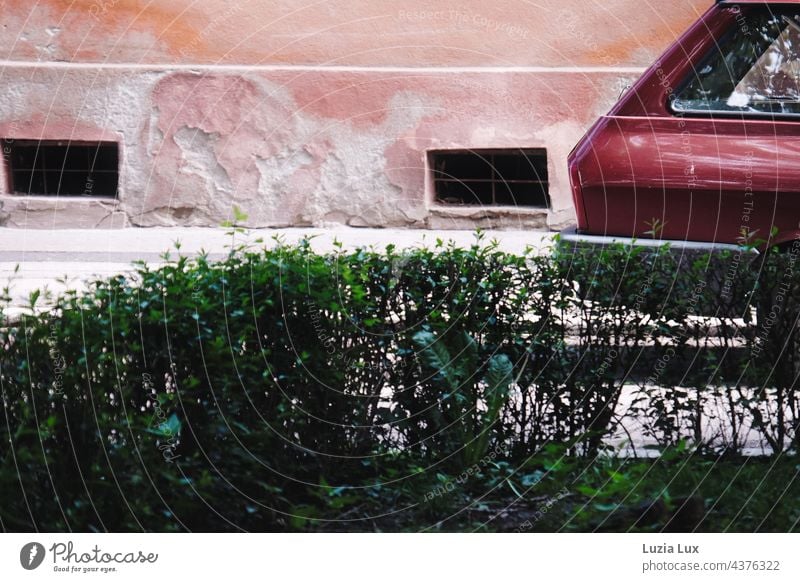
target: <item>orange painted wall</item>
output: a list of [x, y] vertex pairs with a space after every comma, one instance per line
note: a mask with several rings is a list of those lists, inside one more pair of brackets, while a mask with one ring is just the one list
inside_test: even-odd
[[[447, 227], [563, 227], [574, 220], [566, 166], [566, 155], [592, 122], [611, 107], [624, 86], [630, 83], [711, 4], [711, 0], [673, 0], [668, 4], [645, 0], [499, 0], [493, 3], [474, 0], [405, 1], [191, 0], [0, 0], [0, 139], [111, 139], [121, 143], [119, 202], [112, 204], [81, 201], [77, 212], [75, 204], [22, 198], [9, 192], [5, 166], [0, 165], [0, 202], [5, 203], [5, 223], [12, 226], [73, 226], [79, 215], [83, 226], [200, 224], [215, 225], [229, 217], [234, 203], [250, 214], [252, 226], [323, 225]], [[492, 215], [431, 207], [425, 155], [429, 149], [548, 148], [552, 204], [549, 214], [502, 212]]]
[[480, 0], [406, 0], [402, 3], [391, 0], [305, 0], [41, 0], [35, 1], [1, 0], [2, 26], [0, 33], [0, 50], [8, 60], [53, 60], [75, 62], [198, 63], [390, 66], [498, 66], [521, 65], [552, 66], [645, 66], [711, 4], [711, 0], [506, 0], [490, 3]]

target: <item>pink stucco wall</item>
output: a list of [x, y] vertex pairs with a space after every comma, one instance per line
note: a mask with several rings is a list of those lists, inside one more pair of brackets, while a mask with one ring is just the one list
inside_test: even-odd
[[[477, 226], [561, 227], [573, 220], [565, 163], [569, 150], [596, 117], [608, 109], [623, 89], [710, 4], [710, 0], [675, 0], [668, 4], [635, 0], [558, 0], [481, 2], [473, 0], [399, 3], [380, 0], [301, 2], [290, 0], [229, 2], [216, 0], [50, 0], [27, 4], [1, 0], [0, 139], [116, 140], [122, 144], [119, 201], [65, 200], [20, 197], [9, 194], [7, 176], [0, 175], [6, 224], [20, 226], [214, 225], [229, 217], [234, 203], [247, 212], [252, 226], [351, 224], [473, 228]], [[552, 211], [444, 208], [433, 205], [425, 168], [426, 150], [450, 148], [547, 147], [553, 206]]]

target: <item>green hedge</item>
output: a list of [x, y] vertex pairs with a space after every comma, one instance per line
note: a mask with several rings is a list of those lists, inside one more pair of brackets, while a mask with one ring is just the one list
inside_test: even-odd
[[[156, 269], [140, 264], [134, 274], [94, 281], [86, 293], [70, 292], [54, 299], [53, 308], [7, 320], [0, 339], [0, 374], [3, 402], [0, 481], [0, 525], [7, 530], [260, 530], [301, 528], [321, 494], [334, 506], [353, 492], [380, 505], [419, 472], [457, 474], [492, 457], [492, 462], [523, 463], [548, 443], [564, 443], [570, 456], [599, 454], [631, 413], [650, 420], [640, 430], [661, 448], [689, 440], [697, 449], [738, 454], [754, 434], [774, 451], [798, 450], [796, 318], [800, 287], [792, 253], [762, 255], [754, 264], [738, 254], [694, 255], [617, 247], [595, 250], [561, 247], [546, 255], [505, 253], [483, 240], [466, 249], [439, 244], [431, 249], [314, 253], [307, 242], [263, 250], [236, 248], [226, 260], [172, 258]], [[711, 400], [721, 403], [718, 418], [706, 411]], [[623, 403], [624, 386], [635, 396]]]

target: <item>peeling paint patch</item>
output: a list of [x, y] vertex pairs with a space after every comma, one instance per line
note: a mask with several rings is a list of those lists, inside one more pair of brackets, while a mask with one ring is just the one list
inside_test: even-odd
[[[258, 227], [344, 224], [374, 227], [388, 226], [517, 227], [559, 226], [570, 220], [573, 211], [565, 160], [568, 152], [600, 112], [618, 97], [618, 73], [550, 73], [543, 75], [520, 73], [384, 73], [319, 71], [299, 76], [288, 71], [216, 73], [71, 69], [11, 67], [4, 71], [5, 92], [0, 100], [0, 138], [119, 141], [121, 157], [118, 211], [136, 226], [216, 226], [230, 217], [234, 204], [249, 215], [247, 226]], [[546, 147], [551, 161], [551, 214], [494, 212], [471, 216], [447, 216], [432, 206], [426, 187], [426, 152], [431, 149], [541, 148]], [[305, 106], [311, 97], [342, 85], [382, 88], [370, 98], [348, 100], [346, 90], [333, 111]], [[74, 219], [66, 207], [45, 201], [35, 210], [40, 216], [56, 207], [61, 209], [36, 223], [62, 227]], [[16, 201], [9, 208], [9, 224], [24, 224], [24, 210]], [[0, 196], [5, 172], [0, 166]]]
[[200, 177], [206, 185], [206, 189], [211, 196], [219, 198], [232, 196], [232, 186], [229, 175], [225, 169], [219, 162], [216, 156], [216, 144], [219, 139], [218, 134], [206, 132], [198, 128], [182, 127], [172, 135], [181, 152], [182, 162], [178, 170], [179, 174], [190, 174]]

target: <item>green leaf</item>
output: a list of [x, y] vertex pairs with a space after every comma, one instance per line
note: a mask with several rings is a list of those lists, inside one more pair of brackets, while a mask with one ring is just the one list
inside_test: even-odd
[[479, 353], [477, 344], [470, 334], [464, 331], [454, 335], [451, 346], [459, 383], [466, 381], [475, 374], [478, 367], [478, 363]]
[[244, 213], [238, 206], [234, 205], [233, 208], [234, 218], [236, 223], [240, 223], [246, 221], [248, 218], [248, 214]]
[[146, 429], [146, 432], [164, 437], [169, 437], [179, 435], [182, 427], [182, 424], [176, 413], [172, 413], [167, 420], [154, 429]]
[[494, 395], [505, 396], [508, 392], [509, 387], [513, 380], [513, 365], [510, 359], [504, 354], [493, 355], [489, 362], [488, 369], [486, 375], [486, 379], [489, 399], [494, 399]]
[[290, 520], [291, 524], [294, 529], [304, 529], [310, 518], [315, 518], [318, 514], [317, 509], [311, 506], [305, 505], [301, 505], [293, 508], [291, 512], [292, 514]]
[[426, 366], [430, 369], [439, 373], [454, 391], [459, 387], [457, 378], [452, 367], [452, 360], [449, 351], [442, 341], [439, 341], [432, 332], [425, 331], [421, 331], [414, 334], [413, 339], [415, 343], [421, 350], [421, 356]]

